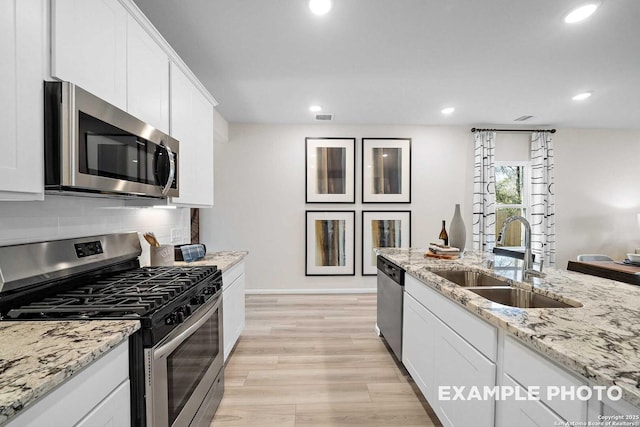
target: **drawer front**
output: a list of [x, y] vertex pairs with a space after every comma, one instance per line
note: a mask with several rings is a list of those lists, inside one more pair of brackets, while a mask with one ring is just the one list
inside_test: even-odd
[[244, 262], [240, 262], [228, 270], [223, 272], [222, 278], [223, 282], [223, 289], [225, 289], [229, 286], [239, 277], [244, 274]]
[[572, 387], [576, 388], [588, 384], [575, 376], [548, 359], [540, 353], [526, 347], [510, 336], [506, 336], [504, 348], [504, 372], [525, 388], [534, 386], [539, 387], [540, 395], [542, 401], [566, 420], [571, 421], [585, 421], [587, 414], [587, 402], [578, 399], [572, 400], [568, 399], [562, 400], [560, 395], [551, 399], [547, 398], [548, 390], [556, 390], [563, 387], [568, 391]]
[[497, 346], [497, 329], [479, 317], [469, 312], [464, 308], [455, 303], [412, 276], [407, 275], [405, 281], [405, 291], [411, 295], [419, 302], [457, 333], [461, 336], [492, 361], [496, 362]]

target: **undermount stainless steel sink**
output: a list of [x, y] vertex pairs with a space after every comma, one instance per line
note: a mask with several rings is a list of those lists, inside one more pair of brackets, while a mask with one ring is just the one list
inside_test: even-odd
[[551, 298], [525, 289], [506, 287], [496, 287], [492, 288], [477, 288], [469, 290], [491, 301], [504, 305], [521, 308], [571, 308], [582, 307], [581, 303], [567, 303], [560, 301]]
[[469, 287], [506, 286], [510, 286], [509, 282], [488, 275], [481, 272], [468, 270], [438, 270], [432, 272], [462, 287]]

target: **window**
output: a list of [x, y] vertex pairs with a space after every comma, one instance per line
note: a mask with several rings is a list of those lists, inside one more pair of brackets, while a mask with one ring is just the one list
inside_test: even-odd
[[[495, 162], [496, 198], [496, 239], [505, 220], [511, 216], [522, 216], [528, 219], [529, 211], [529, 182], [528, 178], [529, 172], [529, 162]], [[524, 246], [524, 232], [523, 225], [519, 222], [515, 222], [508, 226], [504, 239], [503, 246]]]

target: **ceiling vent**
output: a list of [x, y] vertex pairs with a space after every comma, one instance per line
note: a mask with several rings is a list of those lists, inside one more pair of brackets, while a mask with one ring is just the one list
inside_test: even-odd
[[315, 120], [320, 121], [329, 121], [333, 120], [333, 114], [328, 114], [324, 113], [326, 114], [316, 114], [315, 116]]
[[513, 120], [515, 121], [525, 121], [530, 119], [534, 117], [535, 116], [528, 115], [524, 115], [519, 117], [515, 119]]

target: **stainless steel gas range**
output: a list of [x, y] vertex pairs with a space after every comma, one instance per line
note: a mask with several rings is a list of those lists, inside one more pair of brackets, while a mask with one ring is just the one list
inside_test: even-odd
[[0, 320], [80, 320], [135, 319], [141, 321], [141, 330], [129, 338], [132, 426], [151, 426], [155, 427], [208, 425], [222, 397], [223, 391], [222, 288], [221, 272], [214, 266], [192, 267], [140, 267], [138, 259], [141, 249], [137, 233], [122, 233], [0, 247]]

